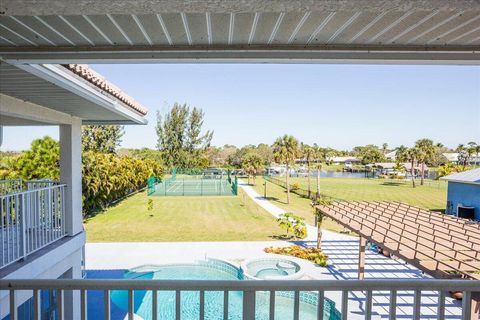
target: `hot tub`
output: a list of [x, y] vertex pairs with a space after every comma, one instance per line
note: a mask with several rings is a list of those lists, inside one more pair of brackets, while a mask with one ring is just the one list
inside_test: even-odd
[[281, 257], [277, 258], [275, 257], [262, 258], [249, 260], [242, 263], [241, 268], [244, 274], [244, 277], [248, 279], [271, 280], [289, 280], [298, 279], [303, 276], [303, 272], [299, 264], [289, 259]]

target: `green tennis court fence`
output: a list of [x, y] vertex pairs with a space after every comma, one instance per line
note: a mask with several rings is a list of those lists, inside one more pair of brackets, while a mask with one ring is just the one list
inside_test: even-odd
[[148, 195], [155, 196], [229, 196], [238, 194], [238, 182], [236, 178], [231, 183], [226, 179], [198, 179], [198, 177], [192, 178], [181, 178], [177, 177], [173, 180], [171, 177], [162, 181], [157, 181], [150, 187], [151, 183], [149, 182]]

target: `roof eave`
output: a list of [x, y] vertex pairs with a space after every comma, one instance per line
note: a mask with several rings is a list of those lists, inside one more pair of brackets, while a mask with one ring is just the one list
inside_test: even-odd
[[[15, 66], [54, 84], [96, 104], [97, 105], [125, 118], [124, 120], [117, 120], [107, 121], [111, 124], [123, 124], [128, 123], [143, 124], [147, 124], [148, 122], [143, 116], [120, 103], [119, 101], [114, 98], [103, 94], [86, 83], [77, 78], [71, 71], [59, 65], [41, 64], [36, 65], [20, 64]], [[85, 119], [84, 122], [89, 123], [93, 123], [100, 122], [105, 123], [105, 120]]]

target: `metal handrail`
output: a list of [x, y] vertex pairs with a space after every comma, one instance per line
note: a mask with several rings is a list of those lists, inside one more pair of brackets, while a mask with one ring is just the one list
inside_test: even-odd
[[480, 292], [480, 280], [461, 280], [417, 279], [397, 279], [340, 280], [264, 280], [260, 281], [256, 280], [163, 280], [141, 279], [134, 280], [130, 279], [47, 279], [15, 279], [13, 280], [0, 280], [0, 290], [8, 290], [13, 289], [17, 290], [50, 289], [79, 290], [96, 290], [100, 289], [121, 290], [195, 290], [241, 290], [270, 291], [268, 290], [287, 291], [301, 290], [306, 291], [340, 291], [344, 290], [355, 291], [378, 290], [417, 290], [440, 291], [459, 291]]
[[8, 197], [20, 195], [30, 193], [32, 193], [49, 189], [59, 188], [60, 187], [65, 187], [66, 189], [67, 185], [65, 184], [56, 184], [54, 185], [45, 187], [34, 189], [19, 191], [14, 193], [10, 193], [5, 195], [0, 195], [0, 199], [2, 199]]

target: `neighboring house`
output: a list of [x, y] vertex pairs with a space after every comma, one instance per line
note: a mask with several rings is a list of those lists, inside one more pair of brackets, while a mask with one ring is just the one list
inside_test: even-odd
[[[32, 126], [51, 125], [59, 127], [60, 157], [60, 182], [42, 181], [31, 182], [18, 180], [0, 181], [0, 213], [2, 217], [0, 232], [1, 238], [0, 279], [82, 279], [82, 273], [85, 233], [83, 226], [82, 206], [81, 129], [82, 124], [146, 124], [145, 116], [148, 111], [133, 99], [85, 65], [12, 65], [1, 62], [0, 67], [0, 74], [10, 79], [2, 82], [0, 88], [0, 126]], [[79, 319], [80, 304], [73, 302], [78, 293], [65, 292], [65, 319]], [[19, 291], [15, 298], [15, 304], [19, 306], [19, 316], [33, 307], [32, 291]], [[53, 292], [47, 293], [50, 297], [42, 297], [42, 313], [46, 318], [53, 319], [58, 298]], [[0, 291], [0, 320], [8, 315], [10, 298], [7, 291]]]
[[392, 151], [391, 151], [385, 154], [385, 158], [388, 160], [393, 162], [396, 161], [396, 152], [398, 151], [394, 150]]
[[[396, 163], [390, 162], [386, 162], [382, 163], [375, 163], [374, 165], [377, 170], [377, 173], [381, 175], [391, 175], [396, 174], [395, 167], [396, 167]], [[411, 173], [412, 164], [409, 162], [405, 163], [402, 164], [402, 165], [404, 169], [402, 173], [400, 175], [406, 173], [408, 176], [412, 174]], [[414, 164], [414, 176], [417, 177], [421, 177], [421, 164]], [[428, 176], [429, 169], [427, 165], [425, 165], [424, 168], [424, 177]]]
[[333, 164], [339, 165], [342, 164], [350, 163], [351, 164], [359, 164], [361, 163], [361, 159], [355, 157], [347, 156], [345, 157], [331, 157], [327, 158], [327, 161]]
[[[448, 162], [453, 164], [457, 164], [459, 163], [459, 159], [460, 153], [454, 152], [450, 152], [452, 153], [443, 153], [443, 156], [446, 158]], [[469, 156], [468, 163], [471, 164], [480, 164], [480, 156], [477, 156], [476, 154]]]
[[448, 162], [453, 164], [457, 164], [458, 162], [459, 153], [453, 152], [449, 153], [443, 153], [442, 155], [446, 158]]
[[448, 181], [447, 205], [446, 209], [446, 213], [468, 218], [473, 216], [475, 220], [480, 220], [480, 168], [475, 169], [449, 175], [442, 178], [441, 179]]

